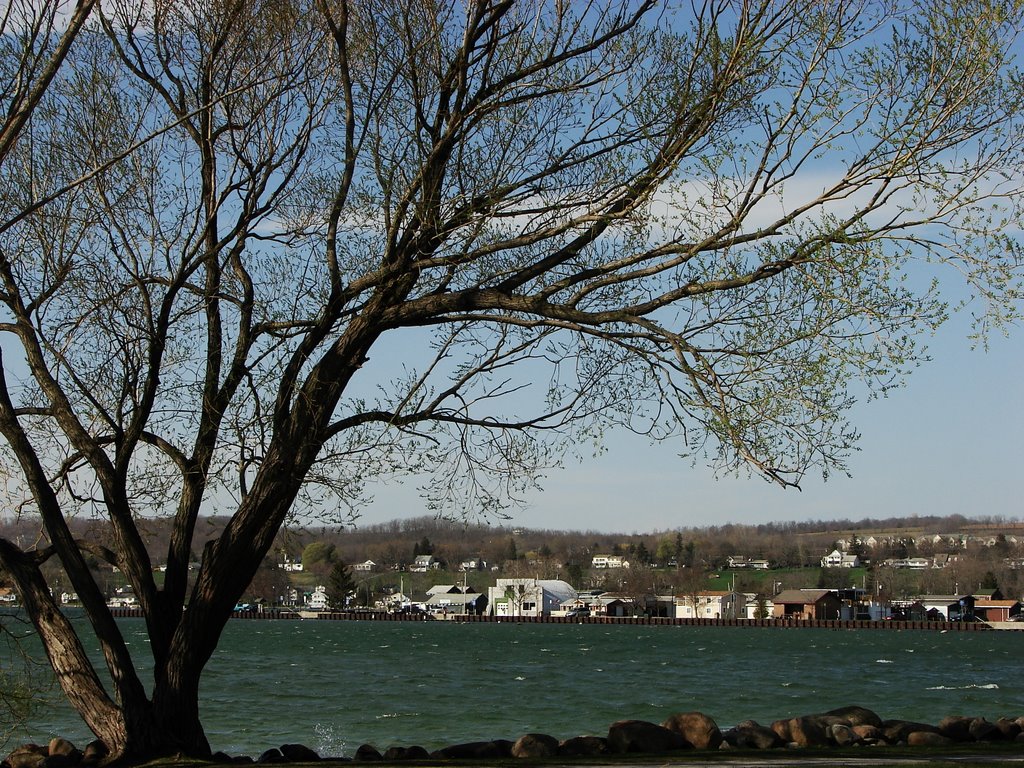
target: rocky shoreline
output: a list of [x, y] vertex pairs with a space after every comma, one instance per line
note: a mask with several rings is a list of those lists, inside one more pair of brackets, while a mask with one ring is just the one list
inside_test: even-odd
[[[766, 726], [749, 719], [723, 731], [710, 716], [697, 711], [672, 715], [661, 724], [638, 720], [622, 720], [611, 725], [606, 736], [578, 736], [562, 740], [546, 734], [530, 733], [513, 740], [500, 739], [456, 744], [431, 752], [420, 746], [389, 746], [382, 751], [372, 744], [362, 744], [352, 756], [323, 756], [301, 744], [287, 744], [267, 750], [257, 758], [214, 753], [210, 762], [222, 764], [337, 762], [371, 762], [489, 760], [512, 758], [580, 758], [622, 755], [657, 755], [688, 750], [758, 750], [886, 746], [939, 747], [973, 743], [1014, 742], [1024, 747], [1024, 717], [1003, 717], [993, 722], [982, 717], [948, 716], [936, 725], [902, 720], [884, 720], [875, 713], [860, 706], [849, 706], [822, 713], [777, 720]], [[69, 768], [101, 764], [108, 753], [102, 742], [93, 741], [81, 751], [65, 739], [55, 738], [46, 746], [27, 744], [14, 749], [0, 764], [0, 768]]]

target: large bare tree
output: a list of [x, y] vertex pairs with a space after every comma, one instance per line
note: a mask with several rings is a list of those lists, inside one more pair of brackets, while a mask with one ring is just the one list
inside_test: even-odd
[[[366, 0], [102, 0], [95, 8], [12, 0], [2, 41], [3, 132], [0, 136], [0, 275], [4, 364], [0, 411], [13, 504], [40, 516], [47, 540], [27, 551], [0, 540], [0, 564], [16, 582], [67, 696], [116, 758], [209, 752], [198, 701], [199, 678], [232, 611], [288, 516], [355, 511], [374, 483], [415, 472], [430, 503], [445, 512], [493, 513], [519, 494], [569, 446], [599, 441], [605, 428], [627, 428], [677, 443], [721, 470], [744, 466], [785, 487], [809, 471], [839, 471], [857, 435], [844, 418], [858, 380], [881, 389], [899, 382], [921, 354], [916, 338], [942, 321], [948, 309], [932, 277], [946, 267], [967, 281], [984, 323], [1012, 320], [1019, 294], [1018, 195], [1021, 190], [1021, 80], [1011, 61], [1022, 4], [995, 0], [856, 1], [712, 0], [703, 3]], [[116, 565], [130, 580], [147, 622], [155, 677], [144, 685], [85, 560], [88, 554]], [[109, 673], [106, 686], [48, 591], [39, 567], [57, 557], [87, 611]], [[232, 515], [222, 534], [204, 548], [194, 585], [187, 576], [200, 514], [211, 510]], [[154, 513], [174, 518], [167, 551], [150, 554], [138, 523]], [[75, 541], [66, 522], [73, 514], [103, 517], [112, 533], [105, 541]]]

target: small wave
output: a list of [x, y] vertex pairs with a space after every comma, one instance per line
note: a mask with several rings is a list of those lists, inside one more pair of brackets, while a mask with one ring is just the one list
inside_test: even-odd
[[317, 740], [317, 751], [321, 754], [344, 756], [346, 743], [343, 737], [338, 733], [333, 725], [321, 723], [316, 723], [313, 730]]
[[988, 684], [971, 684], [960, 686], [944, 686], [944, 685], [929, 687], [925, 690], [965, 690], [974, 689], [995, 690], [999, 689], [998, 684], [992, 683]]
[[390, 647], [390, 645], [379, 645], [378, 648], [384, 649]]
[[791, 687], [792, 683], [788, 682], [785, 682], [780, 685], [783, 687]]
[[514, 680], [519, 681], [524, 681], [526, 678], [522, 676], [516, 676], [514, 679]]
[[876, 659], [876, 663], [881, 664], [890, 664], [895, 663], [891, 660], [887, 659]]

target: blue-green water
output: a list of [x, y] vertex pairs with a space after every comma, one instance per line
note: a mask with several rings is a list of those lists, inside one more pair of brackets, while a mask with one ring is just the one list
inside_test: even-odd
[[[851, 704], [869, 707], [882, 717], [937, 722], [949, 713], [990, 717], [1024, 715], [1024, 633], [775, 629], [610, 625], [245, 621], [231, 621], [203, 680], [202, 714], [213, 749], [257, 755], [266, 748], [290, 742], [303, 742], [326, 756], [351, 756], [362, 742], [378, 746], [421, 744], [431, 750], [452, 743], [544, 732], [560, 738], [583, 734], [604, 734], [615, 719], [636, 718], [659, 722], [672, 712], [701, 710], [725, 727], [745, 719], [770, 721]], [[85, 743], [91, 735], [65, 707], [55, 703], [37, 716], [26, 737], [39, 742], [57, 733]], [[146, 653], [142, 620], [123, 621], [133, 649]]]

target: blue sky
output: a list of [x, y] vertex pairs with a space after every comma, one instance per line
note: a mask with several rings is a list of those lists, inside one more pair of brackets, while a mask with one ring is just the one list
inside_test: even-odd
[[[852, 478], [835, 474], [824, 484], [817, 475], [806, 478], [801, 491], [782, 489], [757, 478], [714, 477], [709, 469], [677, 457], [669, 445], [654, 445], [628, 434], [610, 434], [605, 454], [548, 474], [542, 493], [532, 494], [526, 507], [514, 511], [508, 524], [534, 528], [639, 533], [693, 526], [799, 520], [928, 515], [1000, 516], [1011, 519], [1024, 517], [1024, 421], [1020, 398], [1024, 379], [1024, 328], [1016, 328], [1009, 338], [993, 337], [988, 351], [972, 350], [963, 325], [954, 319], [929, 344], [932, 360], [911, 375], [905, 388], [890, 393], [887, 398], [858, 404], [851, 418], [863, 436], [849, 463]], [[378, 488], [374, 504], [363, 511], [359, 525], [428, 514], [411, 483], [403, 487]]]

